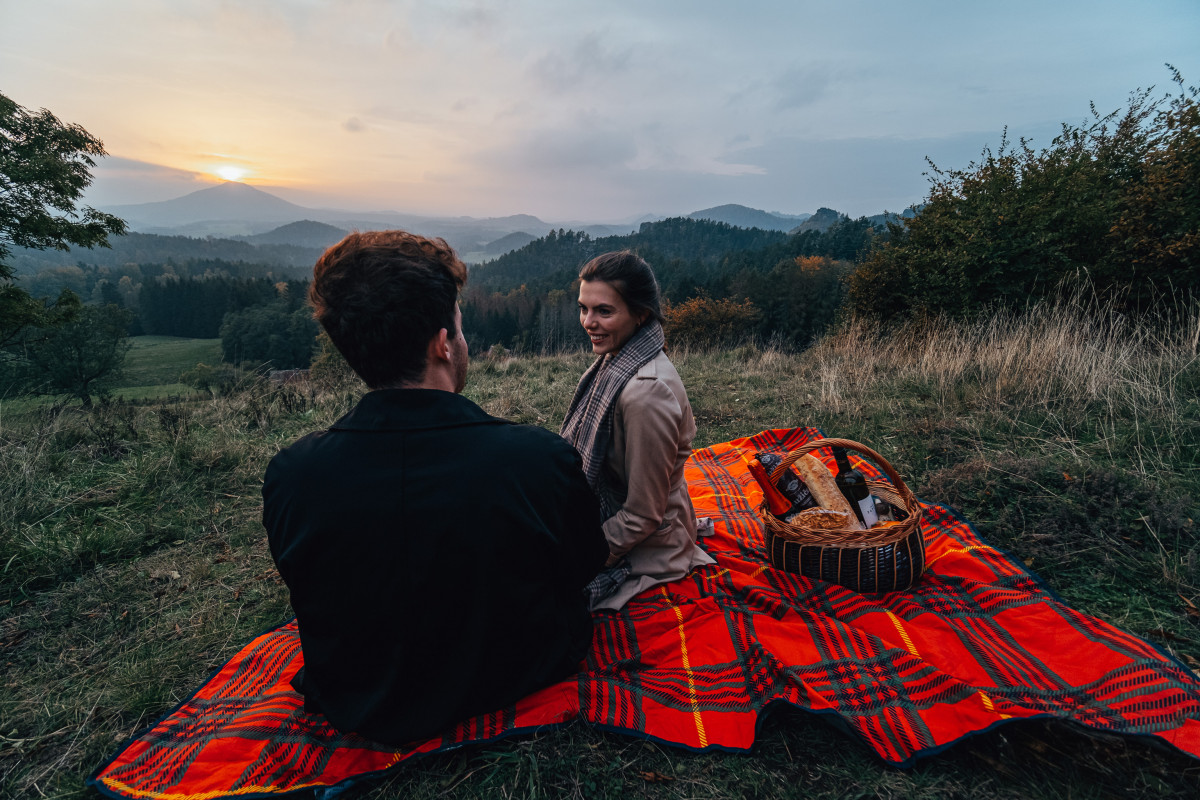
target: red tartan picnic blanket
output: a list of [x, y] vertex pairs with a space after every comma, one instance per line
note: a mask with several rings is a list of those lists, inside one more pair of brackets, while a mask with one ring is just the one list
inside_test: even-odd
[[925, 505], [928, 572], [910, 591], [872, 597], [779, 570], [767, 561], [762, 526], [754, 512], [762, 497], [745, 464], [759, 450], [785, 453], [821, 434], [814, 428], [767, 431], [695, 452], [685, 472], [696, 513], [714, 519], [716, 532], [703, 543], [718, 563], [633, 599], [622, 612], [596, 616], [592, 651], [578, 677], [543, 689], [514, 705], [463, 722], [442, 736], [394, 751], [333, 729], [319, 716], [307, 714], [289, 681], [303, 663], [295, 621], [258, 636], [173, 712], [138, 735], [88, 781], [113, 797], [177, 800], [276, 795], [342, 783], [386, 770], [410, 757], [580, 719], [594, 725], [693, 749], [751, 747], [759, 715], [778, 700], [811, 711], [832, 714], [885, 761], [899, 766], [1008, 719], [1053, 716], [1110, 732], [1156, 736], [1200, 758], [1200, 679], [1149, 643], [1063, 605], [1020, 565], [983, 542], [967, 523], [942, 506]]

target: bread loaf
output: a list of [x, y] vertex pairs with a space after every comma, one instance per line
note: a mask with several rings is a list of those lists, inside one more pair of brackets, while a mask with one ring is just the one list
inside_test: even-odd
[[809, 508], [796, 515], [791, 521], [801, 523], [810, 529], [825, 530], [843, 529], [857, 524], [857, 519], [853, 515], [838, 511], [822, 508]]
[[832, 474], [821, 461], [810, 454], [807, 454], [794, 463], [801, 477], [821, 508], [844, 513], [847, 518], [846, 527], [852, 530], [865, 530], [864, 526], [858, 519], [849, 503], [839, 490]]

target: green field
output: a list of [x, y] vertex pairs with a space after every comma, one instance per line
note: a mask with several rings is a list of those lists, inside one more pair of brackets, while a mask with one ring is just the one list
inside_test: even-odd
[[201, 363], [215, 365], [221, 362], [221, 339], [196, 339], [160, 336], [140, 336], [130, 338], [131, 347], [126, 357], [122, 376], [114, 390], [114, 396], [129, 400], [143, 400], [163, 397], [192, 395], [197, 391], [193, 388], [178, 381], [181, 373]]
[[[671, 350], [697, 416], [697, 448], [771, 427], [809, 425], [877, 447], [922, 498], [959, 509], [987, 540], [1030, 565], [1068, 604], [1151, 641], [1194, 669], [1200, 668], [1200, 543], [1195, 524], [1200, 486], [1200, 312], [1169, 329], [1146, 328], [1123, 319], [1050, 309], [966, 326], [948, 325], [887, 332], [851, 325], [801, 354], [751, 347], [712, 352]], [[251, 379], [237, 391], [197, 402], [0, 415], [0, 721], [0, 797], [82, 797], [84, 778], [124, 739], [174, 707], [255, 634], [291, 615], [261, 529], [261, 480], [267, 462], [280, 446], [336, 420], [358, 397], [352, 384], [300, 391]], [[903, 771], [882, 765], [859, 744], [811, 715], [780, 708], [766, 717], [750, 753], [693, 753], [577, 725], [416, 760], [354, 795], [371, 798], [603, 797], [706, 798], [754, 797], [1015, 799], [1195, 797], [1200, 761], [1137, 740], [1088, 732], [1053, 722], [1017, 722], [966, 740]], [[556, 430], [588, 355], [474, 360], [465, 393], [491, 413]], [[180, 365], [216, 355], [215, 342], [147, 338], [136, 342], [139, 374], [171, 381]]]
[[[169, 401], [207, 396], [195, 388], [178, 380], [182, 373], [204, 363], [213, 366], [221, 363], [221, 339], [198, 339], [162, 336], [130, 337], [130, 347], [119, 377], [111, 392], [112, 399], [139, 402], [160, 400]], [[0, 405], [0, 409], [9, 414], [50, 407], [62, 402], [62, 397], [36, 396], [5, 397]]]

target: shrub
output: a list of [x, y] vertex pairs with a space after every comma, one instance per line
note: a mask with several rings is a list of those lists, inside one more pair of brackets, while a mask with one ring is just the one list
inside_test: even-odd
[[1126, 111], [1102, 115], [1092, 107], [1093, 122], [1081, 128], [1066, 124], [1048, 148], [1037, 152], [1024, 138], [1013, 147], [1005, 135], [997, 152], [986, 151], [964, 169], [943, 170], [932, 164], [930, 197], [920, 214], [901, 225], [892, 224], [890, 241], [877, 250], [851, 278], [849, 300], [854, 313], [886, 317], [932, 312], [968, 316], [989, 305], [1020, 305], [1086, 277], [1100, 293], [1120, 299], [1126, 308], [1147, 308], [1175, 290], [1194, 293], [1200, 288], [1200, 113], [1196, 89], [1184, 90], [1177, 72], [1180, 94], [1152, 101], [1149, 90], [1133, 94]]
[[668, 302], [664, 304], [665, 330], [667, 341], [672, 344], [697, 347], [710, 347], [737, 344], [753, 337], [761, 313], [750, 300], [738, 302], [730, 298], [716, 300], [701, 295], [674, 306]]

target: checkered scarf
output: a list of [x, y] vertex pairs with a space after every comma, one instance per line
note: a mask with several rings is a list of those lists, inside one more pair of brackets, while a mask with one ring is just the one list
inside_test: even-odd
[[588, 483], [599, 498], [604, 518], [608, 519], [619, 511], [624, 502], [626, 489], [609, 480], [603, 467], [613, 429], [613, 409], [618, 396], [626, 384], [641, 367], [656, 357], [665, 345], [664, 333], [658, 321], [651, 317], [616, 353], [599, 357], [581, 377], [559, 433], [579, 451]]

